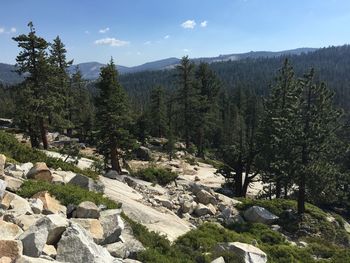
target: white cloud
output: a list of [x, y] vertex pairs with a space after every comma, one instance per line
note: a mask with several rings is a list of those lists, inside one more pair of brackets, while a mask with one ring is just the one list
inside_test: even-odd
[[11, 33], [15, 33], [16, 32], [16, 28], [15, 27], [11, 27], [10, 32]]
[[91, 33], [87, 30], [86, 29], [85, 34], [89, 34]]
[[207, 27], [208, 22], [205, 20], [206, 21], [202, 21], [200, 24], [201, 27]]
[[169, 39], [170, 37], [170, 35], [166, 35], [165, 37], [164, 35], [164, 39]]
[[5, 28], [1, 27], [0, 28], [0, 34], [5, 32]]
[[182, 50], [185, 52], [190, 52], [190, 50], [185, 48], [185, 49]]
[[103, 34], [106, 33], [111, 29], [108, 27], [107, 27], [103, 29], [98, 30], [100, 31], [98, 32]]
[[97, 45], [108, 45], [112, 47], [121, 47], [130, 44], [130, 42], [116, 39], [117, 38], [104, 38], [102, 39], [96, 40], [94, 43]]
[[196, 26], [196, 22], [193, 20], [188, 20], [184, 22], [180, 25], [184, 28], [187, 29], [192, 29]]
[[147, 41], [143, 43], [145, 44], [143, 45], [151, 45], [151, 41]]

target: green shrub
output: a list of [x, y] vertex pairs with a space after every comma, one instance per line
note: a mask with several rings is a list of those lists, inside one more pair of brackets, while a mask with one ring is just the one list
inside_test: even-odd
[[65, 185], [52, 184], [44, 181], [26, 180], [22, 185], [20, 189], [17, 194], [25, 198], [30, 198], [35, 194], [42, 191], [47, 191], [51, 194], [57, 199], [64, 205], [73, 204], [77, 205], [84, 201], [89, 201], [93, 202], [97, 205], [103, 204], [109, 209], [120, 208], [122, 204], [118, 204], [111, 200], [105, 197], [100, 193], [92, 192], [77, 186], [69, 184]]
[[89, 177], [95, 180], [98, 178], [98, 173], [90, 169], [85, 169], [83, 170], [75, 166], [74, 164], [65, 162], [63, 160], [47, 156], [46, 154], [39, 150], [31, 148], [26, 145], [22, 144], [11, 134], [1, 131], [0, 132], [0, 153], [4, 154], [11, 159], [15, 160], [21, 163], [30, 162], [45, 162], [48, 167], [55, 169], [61, 168], [62, 170], [75, 172]]
[[149, 182], [156, 183], [160, 185], [165, 185], [171, 182], [174, 182], [175, 180], [178, 176], [179, 175], [175, 173], [168, 169], [153, 167], [154, 166], [139, 170], [131, 174], [135, 177]]

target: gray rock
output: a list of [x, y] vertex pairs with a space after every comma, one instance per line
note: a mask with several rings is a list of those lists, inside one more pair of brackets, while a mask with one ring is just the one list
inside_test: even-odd
[[33, 212], [27, 200], [15, 194], [8, 192], [6, 192], [6, 196], [8, 196], [9, 200], [12, 200], [9, 203], [9, 211], [12, 211], [16, 216], [33, 214]]
[[3, 180], [0, 179], [0, 200], [2, 199], [5, 194], [6, 186], [7, 188], [7, 183]]
[[130, 235], [123, 235], [123, 241], [121, 241], [114, 243], [106, 245], [106, 248], [112, 256], [120, 258], [136, 258], [137, 253], [138, 253], [145, 250], [144, 246], [137, 240], [132, 236]]
[[106, 244], [113, 243], [119, 240], [119, 235], [120, 237], [121, 233], [125, 226], [123, 221], [120, 215], [121, 211], [120, 209], [111, 209], [109, 210], [101, 211], [100, 216], [100, 222], [102, 226], [104, 234], [104, 240], [100, 243], [102, 244]]
[[71, 218], [70, 221], [71, 222], [78, 224], [84, 228], [86, 230], [87, 230], [94, 240], [95, 243], [100, 244], [103, 239], [103, 234], [104, 234], [102, 226], [99, 220], [95, 219], [87, 218]]
[[7, 184], [6, 189], [12, 192], [14, 192], [18, 191], [23, 183], [23, 179], [20, 179], [13, 177], [5, 175], [3, 175], [2, 178]]
[[266, 263], [267, 261], [267, 256], [263, 251], [256, 247], [252, 245], [244, 243], [238, 242], [230, 242], [228, 243], [220, 243], [216, 246], [214, 250], [218, 253], [227, 253], [227, 252], [236, 254], [237, 255], [242, 259], [244, 263]]
[[118, 179], [119, 176], [120, 178], [120, 176], [117, 171], [113, 170], [110, 170], [102, 176], [112, 179]]
[[201, 189], [203, 190], [200, 190], [196, 193], [197, 201], [202, 204], [207, 205], [210, 203], [216, 206], [217, 202], [214, 196], [212, 196], [208, 191]]
[[52, 245], [45, 245], [42, 252], [43, 254], [44, 255], [45, 255], [51, 258], [56, 258], [57, 254], [57, 252], [56, 248]]
[[194, 213], [198, 216], [203, 216], [208, 214], [212, 214], [212, 211], [206, 206], [202, 204], [198, 204], [196, 208], [195, 209]]
[[134, 152], [136, 156], [139, 160], [145, 161], [149, 161], [152, 160], [152, 154], [151, 150], [143, 146], [141, 146], [134, 151]]
[[76, 224], [71, 224], [66, 230], [63, 234], [57, 246], [57, 255], [56, 260], [64, 262], [87, 263], [112, 263], [117, 261], [108, 253], [107, 249], [95, 244], [92, 238], [85, 229], [80, 226]]
[[[52, 215], [48, 215], [44, 218], [39, 220], [45, 220], [46, 224], [46, 226], [45, 226], [48, 230], [48, 235], [46, 244], [51, 245], [56, 245], [59, 240], [60, 239], [62, 234], [69, 225], [69, 223], [67, 219], [62, 216], [58, 214], [50, 214]], [[36, 224], [38, 224], [38, 220]]]
[[262, 207], [257, 206], [253, 206], [249, 208], [243, 214], [245, 219], [249, 222], [257, 223], [270, 224], [274, 223], [275, 221], [279, 219], [280, 218], [270, 212], [266, 209]]
[[85, 202], [80, 203], [77, 208], [75, 212], [75, 217], [80, 218], [93, 218], [98, 219], [100, 215], [98, 207], [92, 202], [88, 201], [83, 201]]
[[245, 222], [242, 216], [238, 214], [235, 215], [230, 217], [224, 222], [228, 225], [235, 224], [243, 224]]
[[225, 261], [223, 257], [219, 257], [219, 258], [214, 259], [216, 260], [211, 261], [211, 263], [225, 263]]
[[32, 226], [17, 238], [22, 242], [23, 246], [23, 254], [32, 257], [39, 257], [41, 254], [48, 237], [48, 230], [46, 226], [47, 222], [46, 220], [38, 220], [35, 225]]
[[34, 213], [35, 214], [41, 214], [43, 210], [44, 205], [41, 199], [35, 198], [31, 199], [28, 200], [28, 201], [32, 210]]
[[104, 185], [100, 182], [99, 181], [95, 181], [92, 179], [86, 176], [78, 174], [75, 174], [75, 175], [68, 183], [79, 186], [90, 191], [100, 192], [103, 193], [104, 189]]

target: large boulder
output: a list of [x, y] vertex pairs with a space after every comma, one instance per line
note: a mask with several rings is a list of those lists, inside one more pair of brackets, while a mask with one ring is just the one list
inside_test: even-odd
[[56, 260], [64, 262], [87, 263], [110, 263], [115, 262], [114, 258], [110, 255], [107, 249], [95, 244], [92, 238], [84, 228], [76, 224], [71, 224], [66, 230], [63, 234], [57, 246], [57, 253]]
[[4, 175], [4, 171], [6, 160], [6, 156], [2, 154], [0, 154], [0, 176]]
[[21, 256], [23, 252], [23, 247], [21, 242], [17, 240], [0, 240], [0, 257], [7, 257], [14, 261], [20, 257], [22, 257]]
[[58, 214], [56, 213], [66, 214], [66, 207], [60, 204], [60, 203], [55, 197], [51, 196], [49, 192], [47, 191], [37, 192], [33, 197], [32, 195], [32, 199], [40, 199], [43, 203], [43, 214]]
[[144, 161], [151, 161], [152, 159], [152, 154], [151, 150], [146, 147], [142, 146], [141, 146], [135, 150], [134, 151], [135, 154], [138, 159]]
[[253, 206], [244, 211], [243, 217], [249, 222], [256, 223], [271, 224], [275, 222], [275, 221], [279, 219], [279, 217], [273, 214], [266, 209], [262, 207], [257, 206]]
[[27, 230], [18, 237], [18, 239], [22, 242], [23, 246], [23, 254], [32, 257], [39, 257], [41, 254], [48, 237], [48, 228], [46, 227], [47, 223], [47, 219], [43, 217], [43, 220], [38, 220], [35, 225], [33, 225]]
[[0, 220], [0, 238], [3, 240], [13, 240], [23, 233], [23, 231], [20, 227], [13, 223]]
[[267, 261], [267, 256], [263, 251], [256, 247], [252, 245], [244, 243], [238, 242], [230, 242], [228, 243], [220, 243], [215, 247], [215, 251], [218, 253], [233, 253], [237, 255], [242, 259], [244, 263], [266, 263]]
[[103, 237], [104, 235], [102, 226], [99, 220], [95, 219], [87, 218], [71, 218], [70, 221], [77, 224], [81, 226], [90, 233], [95, 242], [95, 243], [99, 244], [103, 239]]
[[213, 212], [209, 207], [202, 204], [198, 204], [194, 211], [195, 215], [200, 216], [198, 217], [203, 216], [209, 214], [209, 215], [213, 215]]
[[119, 235], [120, 237], [121, 233], [125, 226], [123, 221], [120, 215], [121, 211], [120, 209], [108, 209], [110, 210], [101, 211], [100, 216], [100, 221], [103, 228], [104, 235], [104, 239], [101, 244], [106, 244], [113, 243], [119, 240]]
[[137, 253], [138, 253], [145, 250], [144, 246], [137, 240], [132, 236], [130, 235], [123, 235], [122, 241], [121, 241], [106, 245], [106, 248], [112, 256], [120, 258], [136, 258]]
[[67, 182], [70, 184], [76, 185], [82, 188], [86, 189], [90, 191], [99, 192], [103, 193], [104, 191], [104, 185], [99, 181], [95, 181], [92, 179], [86, 176], [79, 174], [74, 174], [76, 175]]
[[15, 221], [17, 225], [21, 227], [24, 231], [28, 230], [30, 227], [31, 226], [35, 224], [38, 220], [44, 217], [44, 215], [40, 214], [25, 215], [25, 214], [15, 218]]
[[46, 163], [42, 162], [38, 162], [34, 164], [34, 165], [29, 171], [27, 174], [27, 178], [30, 179], [42, 180], [44, 181], [51, 182], [53, 177], [52, 176], [51, 172], [47, 166]]
[[33, 166], [33, 164], [31, 163], [24, 163], [22, 164], [11, 164], [6, 167], [4, 173], [5, 171], [5, 175], [20, 179], [26, 178], [26, 176], [29, 171]]
[[98, 207], [92, 202], [88, 201], [84, 201], [77, 206], [75, 213], [75, 217], [78, 218], [93, 218], [98, 219], [100, 215]]
[[56, 248], [52, 245], [45, 245], [43, 249], [42, 254], [48, 256], [52, 258], [56, 258], [57, 254], [57, 252]]
[[7, 206], [7, 204], [9, 204], [8, 209], [12, 212], [17, 216], [23, 215], [26, 214], [33, 214], [33, 212], [27, 200], [15, 194], [8, 192], [6, 192], [6, 195], [2, 201], [2, 206]]
[[5, 189], [6, 191], [7, 184], [4, 180], [0, 179], [0, 200], [2, 199], [5, 194]]
[[203, 190], [200, 190], [196, 193], [197, 201], [202, 204], [207, 205], [210, 203], [216, 206], [217, 202], [214, 196], [212, 196], [208, 191], [201, 189]]
[[[69, 225], [69, 221], [65, 218], [62, 216], [58, 214], [51, 214], [40, 220], [44, 220], [46, 224], [45, 226], [48, 230], [48, 235], [47, 239], [46, 244], [51, 245], [56, 245], [59, 240], [60, 239], [62, 234]], [[35, 223], [38, 224], [38, 223], [39, 222]]]
[[6, 189], [12, 192], [14, 192], [18, 191], [23, 183], [23, 179], [21, 179], [5, 175], [3, 175], [2, 178], [7, 184]]

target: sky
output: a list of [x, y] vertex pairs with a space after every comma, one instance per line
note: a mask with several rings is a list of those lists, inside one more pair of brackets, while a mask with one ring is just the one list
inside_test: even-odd
[[33, 21], [38, 35], [51, 42], [58, 34], [66, 46], [68, 57], [78, 63], [94, 61], [106, 63], [112, 56], [118, 65], [133, 66], [170, 57], [208, 57], [223, 54], [242, 53], [252, 51], [275, 51], [306, 47], [323, 47], [350, 43], [350, 0], [99, 0], [0, 0], [0, 62], [14, 64], [19, 50], [12, 37], [28, 33], [28, 22]]

